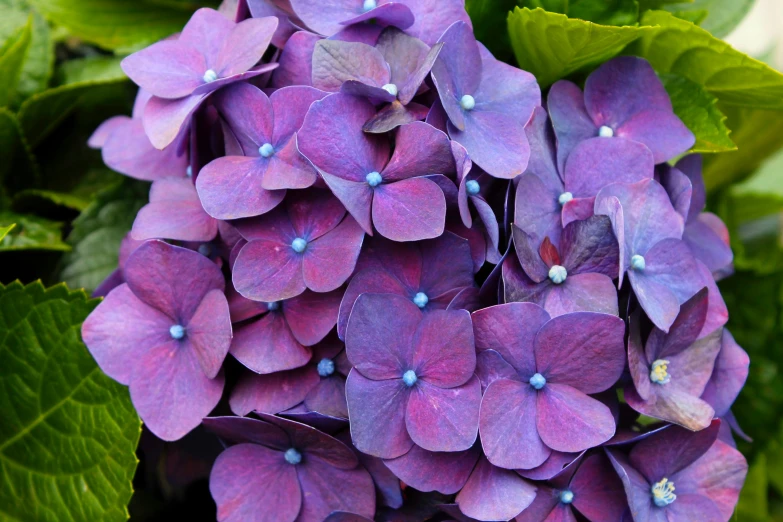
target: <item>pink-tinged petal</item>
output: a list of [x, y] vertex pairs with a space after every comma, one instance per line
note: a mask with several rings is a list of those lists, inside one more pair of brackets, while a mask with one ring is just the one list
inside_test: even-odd
[[701, 395], [712, 373], [716, 358], [721, 348], [722, 332], [720, 328], [699, 339], [686, 349], [676, 355], [666, 356], [671, 364], [669, 370], [674, 377], [673, 385], [666, 388], [676, 388], [696, 396]]
[[206, 257], [192, 250], [174, 246], [157, 240], [151, 240], [139, 246], [127, 260], [124, 271], [128, 286], [139, 299], [163, 312], [183, 325], [187, 324], [208, 291], [215, 289], [224, 290], [225, 280], [218, 266]]
[[408, 179], [376, 187], [374, 191], [372, 210], [373, 223], [380, 234], [389, 239], [400, 242], [435, 238], [443, 234], [445, 228], [446, 206], [445, 198], [439, 186], [431, 180], [421, 177]]
[[229, 416], [210, 417], [202, 420], [205, 428], [227, 442], [236, 444], [251, 443], [263, 446], [283, 452], [291, 447], [291, 438], [289, 433], [276, 424], [268, 422], [268, 416], [264, 414], [258, 414], [266, 421], [262, 421], [252, 418], [244, 418]]
[[566, 281], [560, 285], [556, 285], [547, 281], [539, 284], [535, 284], [522, 278], [506, 280], [505, 294], [507, 301], [521, 301], [532, 302], [543, 307], [553, 318], [574, 312], [594, 312], [618, 316], [617, 292], [611, 279], [601, 274], [586, 273], [584, 274], [569, 275]]
[[294, 522], [301, 508], [302, 496], [295, 466], [288, 464], [283, 457], [283, 453], [255, 444], [239, 444], [224, 451], [215, 462], [210, 475], [210, 492], [218, 507], [217, 519], [222, 522]]
[[734, 503], [729, 510], [728, 518], [722, 515], [719, 509], [711, 499], [697, 494], [689, 494], [681, 492], [678, 487], [677, 502], [666, 510], [667, 520], [698, 520], [706, 522], [723, 522], [730, 519], [734, 511]]
[[375, 492], [372, 479], [367, 471], [361, 467], [352, 470], [338, 469], [316, 459], [312, 458], [296, 467], [299, 481], [302, 491], [302, 507], [297, 520], [308, 521], [324, 520], [329, 514], [335, 511], [346, 511], [359, 514], [371, 518], [375, 512]]
[[247, 7], [250, 15], [254, 18], [260, 18], [269, 16], [273, 16], [277, 17], [279, 23], [272, 39], [272, 44], [279, 49], [283, 49], [292, 35], [299, 29], [291, 20], [289, 16], [290, 12], [282, 8], [267, 2], [267, 0], [247, 0]]
[[196, 88], [205, 83], [203, 77], [208, 68], [205, 58], [201, 53], [182, 42], [173, 40], [165, 40], [156, 43], [123, 59], [121, 65], [124, 72], [138, 85], [155, 96], [170, 99], [182, 98], [191, 94]]
[[321, 40], [315, 46], [313, 57], [313, 87], [324, 91], [333, 92], [339, 91], [344, 82], [352, 80], [369, 86], [378, 88], [390, 83], [390, 72], [389, 67], [380, 51], [373, 47], [365, 44], [332, 40]]
[[274, 115], [274, 129], [271, 142], [276, 145], [294, 135], [301, 128], [310, 106], [316, 101], [323, 99], [328, 93], [306, 86], [293, 86], [276, 90], [270, 97]]
[[547, 480], [564, 477], [573, 471], [572, 468], [577, 464], [575, 464], [585, 452], [577, 453], [565, 453], [556, 451], [552, 451], [550, 455], [543, 464], [535, 468], [528, 470], [524, 470], [520, 469], [516, 470], [520, 475], [531, 480]]
[[[379, 504], [395, 509], [400, 508], [403, 504], [400, 480], [384, 464], [384, 460], [357, 452], [360, 462], [370, 474], [376, 486], [376, 496]], [[343, 432], [349, 438], [351, 433]]]
[[701, 398], [714, 407], [717, 417], [722, 417], [727, 414], [747, 379], [749, 371], [749, 356], [736, 342], [728, 330], [723, 330], [721, 345], [721, 349], [716, 359], [712, 376], [706, 386]]
[[314, 386], [304, 399], [304, 403], [305, 407], [312, 411], [339, 418], [348, 419], [348, 413], [347, 404], [345, 396], [345, 379], [340, 376], [334, 376], [327, 378], [322, 378], [319, 383]]
[[200, 202], [194, 186], [191, 180], [186, 178], [164, 178], [153, 182], [150, 193], [150, 202], [139, 211], [133, 224], [132, 237], [137, 240], [161, 238], [183, 241], [211, 241], [217, 234], [217, 221], [205, 212]]
[[302, 273], [302, 256], [293, 251], [290, 246], [275, 242], [260, 240], [255, 240], [248, 243], [241, 251], [234, 265], [232, 274], [234, 285], [238, 292], [247, 298], [258, 301], [274, 302], [294, 297], [302, 293], [306, 287]]
[[414, 445], [409, 452], [397, 458], [384, 461], [385, 466], [407, 485], [423, 492], [437, 491], [446, 495], [450, 495], [459, 491], [467, 481], [480, 455], [480, 451], [475, 447], [465, 451], [455, 452], [431, 452]]
[[197, 10], [191, 17], [179, 36], [178, 40], [188, 46], [196, 49], [206, 57], [211, 67], [226, 38], [235, 26], [233, 22], [215, 10], [207, 8]]
[[576, 509], [590, 520], [620, 520], [627, 507], [623, 485], [606, 456], [598, 452], [584, 459], [570, 483], [569, 488], [574, 494], [573, 504]]
[[139, 415], [150, 430], [161, 439], [169, 441], [178, 440], [200, 424], [203, 417], [207, 416], [221, 399], [225, 379], [221, 373], [215, 379], [211, 379], [204, 374], [196, 355], [187, 342], [172, 341], [148, 351], [135, 362], [129, 383], [131, 399]]
[[683, 235], [683, 240], [688, 246], [694, 256], [705, 264], [711, 272], [715, 273], [730, 266], [733, 261], [733, 254], [729, 242], [729, 232], [722, 220], [712, 213], [705, 212], [700, 214], [693, 220], [687, 223]]
[[270, 86], [276, 88], [291, 86], [312, 86], [312, 57], [316, 43], [321, 40], [320, 36], [304, 31], [297, 31], [287, 41], [279, 60], [279, 67], [273, 73]]
[[586, 394], [593, 394], [606, 390], [618, 381], [625, 366], [625, 347], [624, 343], [625, 325], [623, 320], [613, 315], [588, 312], [578, 312], [556, 317], [541, 327], [535, 339], [535, 355], [537, 371], [547, 379], [547, 387], [550, 382], [568, 385]]
[[630, 463], [651, 483], [659, 481], [664, 477], [669, 477], [685, 469], [706, 453], [717, 439], [719, 430], [720, 421], [714, 421], [707, 429], [694, 433], [677, 426], [672, 426], [653, 435], [639, 442], [631, 451], [629, 457]]
[[291, 445], [304, 451], [308, 456], [341, 470], [350, 470], [356, 467], [359, 462], [355, 452], [344, 443], [328, 435], [316, 428], [306, 424], [274, 415], [258, 412], [258, 417], [265, 422], [281, 428], [289, 436]]
[[109, 118], [100, 124], [89, 138], [87, 143], [90, 148], [96, 149], [100, 149], [104, 147], [107, 140], [115, 130], [120, 129], [128, 128], [133, 121], [129, 116], [120, 115]]
[[359, 182], [346, 180], [321, 171], [322, 178], [328, 187], [339, 200], [367, 234], [372, 235], [373, 230], [371, 213], [374, 190], [368, 185], [366, 181]]
[[259, 320], [235, 329], [230, 352], [238, 361], [251, 370], [257, 373], [265, 374], [297, 368], [307, 364], [311, 357], [311, 351], [300, 344], [293, 336], [282, 315], [272, 311]]
[[420, 379], [410, 393], [406, 409], [405, 419], [408, 433], [413, 441], [419, 446], [430, 451], [459, 451], [469, 449], [477, 439], [481, 398], [481, 389], [479, 381], [474, 375], [468, 382], [460, 386], [448, 389], [444, 389]]
[[351, 421], [350, 425], [352, 440], [358, 450], [377, 457], [391, 459], [407, 453], [414, 444], [406, 429], [405, 411], [409, 394], [408, 389], [401, 379], [374, 381], [365, 378], [356, 370], [352, 370], [346, 382], [346, 395]]
[[466, 484], [456, 498], [457, 503], [464, 514], [472, 518], [480, 520], [508, 520], [519, 514], [532, 503], [536, 495], [536, 487], [531, 484], [512, 471], [496, 467], [489, 463], [486, 458], [481, 458]]
[[537, 395], [537, 408], [536, 423], [540, 437], [545, 444], [554, 450], [565, 452], [575, 452], [600, 445], [610, 439], [615, 434], [615, 421], [608, 407], [571, 386], [548, 382]]
[[566, 161], [570, 154], [577, 145], [583, 141], [598, 135], [598, 128], [587, 112], [582, 91], [573, 83], [562, 79], [551, 86], [547, 100], [547, 107], [557, 140], [557, 163], [558, 169], [561, 174], [565, 172]]
[[130, 381], [132, 369], [137, 360], [148, 351], [172, 341], [169, 330], [173, 323], [170, 317], [143, 302], [136, 297], [127, 285], [122, 284], [109, 293], [106, 297], [87, 318], [82, 327], [82, 337], [90, 352], [104, 373], [126, 386]]
[[703, 327], [699, 335], [704, 336], [725, 325], [728, 320], [728, 309], [714, 278], [707, 267], [698, 260], [697, 263], [700, 273], [701, 284], [705, 286], [708, 290], [708, 306], [707, 317]]
[[523, 124], [508, 114], [497, 112], [475, 110], [464, 115], [465, 128], [462, 132], [452, 124], [449, 128], [449, 134], [451, 138], [465, 147], [474, 162], [490, 175], [503, 179], [512, 179], [524, 172], [527, 167], [530, 155], [530, 150]]
[[537, 401], [536, 392], [529, 383], [505, 379], [499, 379], [489, 385], [482, 400], [480, 414], [480, 430], [483, 449], [489, 461], [498, 466], [509, 469], [529, 469], [537, 467], [546, 461], [552, 451], [542, 442], [536, 427], [536, 420]]
[[[237, 83], [223, 89], [215, 95], [215, 104], [243, 149], [245, 155], [259, 157], [259, 147], [266, 143], [273, 141], [274, 117], [273, 107], [267, 95], [260, 89], [248, 83]], [[267, 162], [260, 163], [265, 166]]]
[[470, 24], [460, 21], [452, 23], [437, 41], [444, 44], [449, 51], [440, 55], [432, 68], [432, 77], [444, 109], [451, 123], [459, 130], [465, 130], [465, 113], [459, 103], [463, 95], [472, 95], [478, 90], [481, 79], [481, 55]]
[[345, 208], [326, 190], [314, 190], [310, 191], [293, 193], [286, 203], [287, 216], [291, 223], [295, 237], [304, 238], [309, 242], [317, 239], [335, 229], [341, 222], [345, 214]]
[[247, 81], [262, 75], [270, 76], [273, 70], [277, 69], [277, 63], [268, 63], [256, 67], [248, 71], [218, 79], [214, 81], [204, 84], [194, 90], [192, 95], [208, 95], [222, 88], [238, 82]]
[[[515, 224], [512, 224], [511, 230], [513, 237], [513, 245], [518, 263], [513, 259], [509, 261], [509, 269], [514, 268], [519, 268], [532, 282], [539, 283], [547, 280], [550, 267], [544, 260], [542, 256], [542, 251], [543, 243], [536, 244], [537, 238], [529, 234]], [[552, 262], [551, 264], [560, 264]]]
[[335, 289], [342, 285], [353, 273], [360, 251], [364, 236], [364, 231], [352, 217], [348, 215], [338, 227], [308, 245], [307, 250], [303, 258], [303, 275], [306, 286], [315, 292], [327, 292]]
[[663, 163], [688, 151], [695, 143], [695, 136], [672, 111], [653, 110], [645, 110], [634, 115], [616, 129], [616, 136], [644, 144], [651, 150], [656, 164]]
[[532, 376], [536, 371], [533, 347], [536, 334], [539, 330], [550, 318], [549, 314], [539, 306], [531, 303], [509, 303], [490, 307], [474, 312], [472, 316], [476, 347], [479, 352], [485, 350], [495, 350], [525, 378]]
[[314, 345], [324, 339], [335, 325], [341, 297], [341, 291], [337, 290], [329, 293], [318, 293], [307, 291], [282, 303], [283, 313], [290, 328], [297, 341], [306, 346]]
[[274, 242], [289, 245], [298, 235], [291, 222], [290, 216], [287, 211], [288, 204], [277, 208], [274, 211], [255, 218], [235, 221], [233, 223], [238, 233], [248, 242], [256, 240]]
[[107, 166], [116, 171], [137, 179], [153, 181], [165, 177], [184, 177], [188, 163], [187, 154], [182, 154], [174, 143], [163, 150], [156, 149], [151, 143], [144, 130], [143, 124], [140, 119], [134, 120], [127, 120], [116, 126], [115, 132], [110, 133], [102, 147], [102, 157]]
[[419, 324], [413, 339], [413, 367], [418, 377], [438, 387], [447, 388], [459, 386], [467, 382], [473, 375], [476, 364], [476, 354], [470, 314], [464, 310], [436, 310], [423, 316]]
[[210, 378], [215, 378], [220, 370], [224, 359], [228, 353], [232, 337], [232, 331], [227, 300], [222, 291], [215, 289], [207, 293], [186, 327], [187, 338], [190, 342], [203, 371]]
[[479, 351], [477, 355], [476, 374], [480, 381], [482, 386], [482, 395], [490, 384], [499, 379], [504, 379], [519, 380], [519, 377], [514, 368], [502, 358], [500, 354], [494, 350], [485, 350]]
[[317, 173], [307, 159], [302, 156], [298, 149], [295, 134], [279, 148], [276, 148], [274, 155], [270, 160], [267, 170], [261, 181], [262, 188], [272, 191], [278, 191], [284, 189], [297, 189], [308, 188], [317, 182]]
[[693, 431], [701, 430], [707, 427], [715, 416], [713, 408], [706, 402], [694, 395], [678, 388], [662, 385], [662, 388], [654, 388], [650, 400], [644, 401], [637, 395], [636, 391], [629, 388], [625, 389], [625, 400], [635, 410], [647, 416], [677, 424]]
[[278, 413], [289, 409], [303, 401], [307, 394], [319, 383], [319, 376], [313, 366], [306, 366], [301, 368], [264, 375], [253, 374], [246, 372], [242, 375], [231, 393], [229, 403], [232, 411], [237, 415], [244, 416], [253, 411], [268, 413]]
[[242, 73], [248, 70], [259, 62], [267, 49], [278, 26], [278, 19], [272, 15], [267, 17], [247, 19], [235, 25], [223, 42], [214, 65], [219, 77], [226, 77]]
[[389, 181], [396, 181], [408, 178], [433, 174], [448, 174], [454, 172], [454, 161], [448, 136], [444, 133], [424, 122], [414, 122], [403, 126], [397, 131], [394, 154], [385, 168], [381, 173], [384, 180]]
[[539, 245], [548, 236], [553, 244], [559, 244], [562, 229], [560, 213], [562, 209], [557, 199], [563, 191], [563, 186], [548, 187], [536, 174], [528, 173], [518, 178], [516, 193], [514, 213], [514, 225], [531, 237], [531, 243]]
[[573, 150], [569, 156], [565, 166], [565, 190], [572, 193], [575, 198], [595, 197], [603, 187], [612, 183], [635, 183], [647, 179], [652, 179], [654, 172], [654, 163], [652, 154], [646, 146], [629, 140], [619, 140], [596, 137], [581, 142]]
[[570, 507], [563, 508], [563, 504], [560, 503], [558, 491], [544, 485], [539, 485], [536, 495], [532, 503], [513, 520], [516, 522], [550, 522], [563, 520], [563, 511], [570, 513]]
[[651, 485], [644, 476], [635, 469], [626, 456], [615, 449], [607, 449], [606, 453], [612, 465], [622, 482], [628, 502], [629, 510], [623, 518], [623, 522], [630, 520], [652, 522], [668, 522], [663, 511], [656, 509], [651, 499]]
[[156, 97], [151, 98], [144, 109], [143, 121], [144, 129], [152, 145], [158, 149], [163, 149], [175, 141], [181, 130], [194, 112], [199, 107], [207, 94], [193, 95], [173, 100]]

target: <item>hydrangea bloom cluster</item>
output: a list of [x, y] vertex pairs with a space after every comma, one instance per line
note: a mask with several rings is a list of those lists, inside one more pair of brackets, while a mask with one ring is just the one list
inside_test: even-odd
[[748, 468], [732, 436], [742, 434], [729, 409], [747, 378], [749, 359], [724, 327], [728, 312], [714, 281], [732, 272], [726, 226], [707, 212], [699, 156], [685, 156], [694, 143], [649, 64], [635, 57], [615, 58], [592, 73], [583, 87], [561, 80], [543, 96], [532, 75], [495, 59], [474, 37], [462, 0], [238, 0], [218, 11], [199, 9], [181, 33], [125, 58], [122, 68], [140, 88], [132, 117], [118, 116], [101, 125], [89, 143], [102, 151], [106, 164], [127, 176], [152, 182], [149, 199], [123, 244], [118, 268], [97, 291], [105, 298], [83, 325], [83, 338], [104, 373], [130, 387], [131, 398], [148, 429], [164, 440], [177, 440], [202, 423], [227, 447], [214, 464], [209, 484], [221, 521], [301, 521], [424, 520], [436, 516], [465, 520], [728, 521]]

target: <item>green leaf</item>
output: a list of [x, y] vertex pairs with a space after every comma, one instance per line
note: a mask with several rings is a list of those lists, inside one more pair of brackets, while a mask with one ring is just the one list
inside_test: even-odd
[[677, 74], [703, 86], [707, 91], [726, 104], [748, 107], [783, 110], [783, 75], [766, 65], [735, 50], [726, 43], [714, 37], [707, 31], [663, 11], [647, 11], [641, 19], [643, 25], [660, 25], [657, 31], [645, 33], [635, 46], [635, 53], [649, 60], [657, 72]]
[[126, 506], [132, 494], [131, 481], [137, 464], [135, 450], [140, 434], [140, 422], [130, 401], [127, 389], [103, 375], [80, 339], [80, 325], [99, 301], [89, 299], [83, 291], [71, 292], [62, 284], [46, 290], [39, 281], [25, 286], [15, 281], [7, 286], [0, 285], [0, 362], [0, 410], [4, 413], [0, 427], [0, 510], [2, 520], [69, 521], [125, 521], [128, 517]]
[[14, 114], [6, 109], [0, 108], [0, 184], [6, 193], [12, 194], [21, 189], [36, 185], [38, 178], [38, 173], [36, 164], [29, 147], [23, 137], [19, 122]]
[[541, 9], [530, 10], [517, 8], [508, 18], [508, 25], [513, 49], [520, 67], [534, 74], [543, 89], [558, 80], [581, 69], [601, 63], [617, 55], [625, 46], [646, 34], [654, 33], [655, 29], [651, 27], [623, 27], [605, 26], [585, 21], [572, 19], [560, 14], [547, 12]]
[[29, 208], [34, 210], [38, 202], [45, 200], [56, 205], [79, 211], [83, 211], [89, 204], [89, 200], [81, 197], [77, 195], [46, 190], [34, 189], [30, 189], [19, 192], [14, 198], [13, 207], [18, 211], [19, 207]]
[[87, 58], [67, 61], [62, 64], [57, 71], [56, 80], [58, 85], [62, 85], [81, 84], [93, 82], [115, 82], [124, 80], [126, 77], [120, 66], [121, 58], [112, 56], [97, 56]]
[[475, 36], [480, 41], [491, 51], [496, 58], [507, 61], [512, 55], [508, 31], [497, 29], [504, 26], [507, 15], [516, 5], [515, 0], [466, 0], [465, 6], [473, 24]]
[[569, 4], [569, 0], [519, 0], [518, 2], [519, 6], [531, 9], [541, 8], [547, 11], [564, 14], [567, 12]]
[[137, 212], [147, 202], [148, 184], [128, 179], [124, 179], [100, 194], [96, 199], [73, 223], [73, 229], [67, 240], [68, 244], [73, 246], [73, 250], [64, 257], [61, 278], [72, 287], [80, 287], [92, 291], [117, 267], [119, 247], [122, 239], [130, 229]]
[[[736, 513], [739, 520], [750, 522], [765, 522], [769, 520], [768, 504], [767, 500], [768, 490], [768, 481], [767, 479], [768, 469], [766, 456], [763, 453], [758, 455], [749, 469], [743, 489], [740, 494], [739, 502], [736, 507]], [[775, 469], [772, 465], [769, 469]]]
[[16, 34], [11, 37], [10, 45], [5, 45], [0, 56], [0, 107], [11, 105], [16, 98], [18, 93], [18, 88], [27, 52], [30, 45], [32, 32], [32, 17], [30, 17], [26, 25]]
[[10, 232], [14, 229], [16, 225], [14, 224], [9, 224], [11, 225], [4, 226], [0, 226], [0, 241], [2, 241], [7, 235]]
[[18, 92], [22, 98], [26, 98], [38, 92], [45, 90], [51, 78], [55, 59], [54, 46], [48, 24], [38, 13], [33, 12], [31, 39], [19, 81]]
[[569, 17], [586, 20], [605, 25], [633, 25], [638, 22], [639, 14], [639, 5], [637, 0], [572, 0], [566, 13]]
[[36, 216], [19, 214], [6, 211], [0, 213], [0, 228], [12, 224], [16, 225], [0, 242], [0, 252], [27, 250], [70, 251], [71, 247], [62, 241], [62, 224]]
[[728, 151], [737, 149], [737, 147], [729, 137], [730, 132], [725, 123], [726, 118], [716, 106], [717, 99], [706, 91], [699, 85], [683, 77], [675, 75], [662, 75], [661, 79], [671, 99], [675, 113], [696, 136], [696, 142], [691, 152], [707, 153]]
[[190, 3], [183, 3], [147, 0], [29, 0], [50, 22], [65, 27], [74, 36], [104, 48], [122, 53], [132, 52], [181, 30], [197, 6]]
[[700, 25], [715, 36], [721, 38], [726, 36], [744, 19], [756, 0], [693, 0], [687, 3], [673, 3], [663, 8], [680, 18], [703, 15]]

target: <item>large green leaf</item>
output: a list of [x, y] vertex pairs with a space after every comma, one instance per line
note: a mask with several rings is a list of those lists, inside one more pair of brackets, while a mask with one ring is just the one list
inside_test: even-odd
[[22, 135], [21, 127], [15, 115], [6, 109], [0, 107], [0, 193], [7, 195], [35, 185], [38, 181], [37, 166], [28, 146]]
[[21, 98], [26, 98], [36, 93], [45, 90], [51, 78], [55, 56], [54, 47], [48, 23], [36, 12], [32, 12], [31, 40], [27, 52], [18, 85], [18, 91]]
[[534, 74], [543, 89], [558, 80], [583, 68], [601, 63], [615, 56], [628, 44], [646, 34], [654, 33], [655, 29], [651, 27], [619, 27], [599, 25], [591, 22], [568, 18], [567, 16], [538, 9], [517, 8], [508, 18], [508, 25], [513, 49], [520, 67]]
[[473, 24], [475, 36], [480, 41], [500, 60], [508, 60], [512, 55], [509, 38], [507, 31], [497, 29], [504, 26], [508, 14], [516, 5], [515, 0], [466, 0], [465, 6]]
[[71, 250], [71, 246], [63, 242], [62, 224], [37, 216], [20, 214], [6, 211], [0, 213], [0, 228], [13, 224], [16, 226], [0, 241], [0, 253], [4, 252], [26, 250], [38, 250], [59, 251], [63, 252]]
[[641, 24], [661, 26], [658, 30], [645, 33], [634, 46], [635, 53], [649, 60], [658, 73], [675, 73], [699, 84], [724, 103], [739, 106], [783, 110], [783, 75], [761, 62], [747, 56], [693, 24], [663, 11], [648, 11], [642, 17]]
[[89, 299], [83, 291], [71, 292], [62, 284], [46, 290], [39, 281], [23, 287], [19, 282], [0, 287], [0, 410], [4, 413], [0, 426], [0, 517], [4, 520], [55, 522], [74, 521], [125, 521], [128, 517], [126, 506], [132, 493], [131, 481], [136, 465], [135, 450], [140, 434], [140, 422], [132, 406], [126, 388], [111, 380], [102, 373], [80, 339], [80, 325], [98, 301]]
[[16, 34], [12, 35], [10, 43], [4, 47], [0, 53], [0, 107], [9, 106], [16, 98], [24, 64], [31, 41], [32, 35], [32, 17], [30, 17], [25, 25]]
[[675, 75], [663, 75], [661, 78], [673, 104], [674, 111], [677, 115], [696, 136], [696, 142], [691, 152], [709, 153], [722, 152], [738, 149], [729, 136], [730, 131], [725, 124], [726, 116], [716, 107], [717, 99], [706, 91], [699, 85], [683, 77]]
[[571, 0], [567, 14], [569, 17], [582, 19], [605, 25], [632, 25], [637, 23], [639, 15], [639, 5], [637, 0]]
[[691, 17], [696, 13], [707, 13], [700, 23], [701, 26], [717, 37], [722, 38], [728, 35], [742, 20], [754, 4], [755, 0], [692, 0], [687, 3], [674, 3], [664, 6], [664, 9], [681, 18]]

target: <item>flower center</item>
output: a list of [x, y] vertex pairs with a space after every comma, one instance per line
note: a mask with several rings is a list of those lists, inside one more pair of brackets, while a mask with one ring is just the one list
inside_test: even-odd
[[614, 136], [614, 131], [611, 127], [607, 126], [601, 126], [599, 130], [599, 136], [605, 138], [610, 138]]
[[466, 190], [469, 195], [474, 195], [478, 194], [480, 190], [480, 186], [478, 182], [475, 180], [469, 180], [466, 184]]
[[658, 359], [652, 363], [652, 369], [650, 373], [650, 379], [653, 383], [660, 384], [666, 384], [671, 381], [671, 376], [668, 372], [668, 365], [671, 361]]
[[182, 339], [185, 335], [185, 328], [177, 323], [176, 325], [171, 326], [169, 331], [172, 338], [176, 340]]
[[676, 500], [677, 496], [674, 492], [675, 488], [674, 483], [665, 478], [664, 478], [652, 486], [651, 492], [655, 505], [659, 507], [664, 507], [672, 503]]
[[304, 252], [307, 246], [307, 242], [305, 239], [297, 237], [292, 241], [291, 246], [295, 252], [300, 254]]
[[569, 504], [573, 502], [574, 496], [573, 492], [569, 490], [564, 490], [559, 493], [559, 501], [565, 504]]
[[469, 95], [464, 95], [460, 100], [460, 106], [465, 110], [469, 111], [475, 108], [475, 100], [473, 96]]
[[544, 376], [539, 373], [535, 373], [529, 380], [530, 385], [536, 390], [540, 390], [546, 385], [546, 380]]
[[204, 73], [203, 78], [204, 82], [208, 83], [216, 81], [218, 77], [217, 73], [213, 70], [209, 69]]
[[334, 362], [330, 359], [324, 358], [317, 364], [317, 369], [319, 376], [323, 377], [327, 377], [333, 374], [335, 370], [335, 366]]
[[391, 83], [382, 86], [383, 91], [384, 90], [393, 96], [397, 96], [398, 92], [398, 88], [395, 84]]
[[644, 271], [646, 267], [646, 262], [644, 257], [637, 254], [632, 256], [631, 261], [631, 266], [633, 270], [640, 271]]
[[417, 382], [418, 378], [416, 374], [413, 370], [407, 370], [403, 375], [402, 379], [406, 386], [411, 387]]
[[290, 448], [285, 451], [284, 457], [287, 462], [292, 465], [296, 465], [300, 463], [302, 459], [302, 456], [300, 452], [294, 448]]
[[212, 253], [212, 245], [209, 243], [202, 243], [198, 248], [198, 252], [202, 255], [206, 257], [210, 257]]
[[560, 265], [553, 265], [550, 269], [548, 275], [549, 278], [553, 283], [558, 285], [563, 283], [567, 277], [567, 272], [566, 268]]
[[561, 206], [565, 205], [567, 203], [573, 199], [573, 196], [571, 192], [564, 192], [558, 197], [558, 201]]
[[416, 304], [419, 308], [423, 308], [428, 304], [429, 300], [428, 296], [424, 293], [422, 292], [418, 292], [412, 299], [415, 305]]
[[280, 302], [270, 302], [268, 303], [267, 304], [267, 310], [270, 311], [274, 311], [278, 310], [280, 306], [279, 303]]
[[192, 166], [189, 165], [186, 169], [186, 173], [187, 177], [191, 178], [193, 173], [192, 170]]
[[377, 3], [376, 0], [364, 0], [363, 5], [363, 12], [367, 12], [377, 7]]
[[369, 186], [374, 188], [379, 185], [382, 181], [382, 176], [377, 172], [371, 172], [366, 175], [366, 180]]
[[275, 150], [273, 146], [269, 143], [265, 143], [260, 147], [258, 148], [259, 152], [262, 157], [267, 158], [271, 157], [275, 152]]

